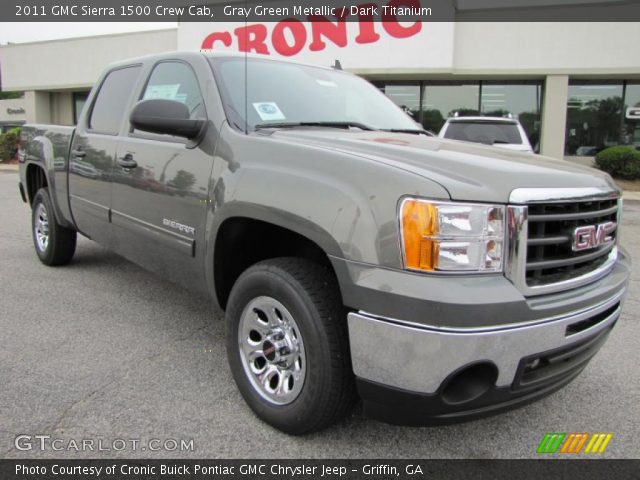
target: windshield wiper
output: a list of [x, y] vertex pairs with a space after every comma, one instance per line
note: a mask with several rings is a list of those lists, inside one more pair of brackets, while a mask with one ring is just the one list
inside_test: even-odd
[[367, 131], [375, 130], [374, 128], [358, 122], [344, 121], [325, 121], [321, 122], [290, 122], [272, 123], [258, 124], [254, 126], [255, 130], [270, 128], [284, 128], [307, 127], [319, 127], [340, 128], [344, 129], [352, 127]]
[[435, 136], [434, 134], [426, 130], [420, 129], [382, 129], [382, 131], [390, 132], [395, 133], [403, 133], [421, 135], [425, 135], [431, 137]]

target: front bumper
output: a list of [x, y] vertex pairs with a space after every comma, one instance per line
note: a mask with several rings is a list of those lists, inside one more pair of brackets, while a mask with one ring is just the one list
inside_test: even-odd
[[469, 419], [515, 407], [533, 401], [562, 387], [578, 375], [604, 342], [620, 314], [620, 307], [625, 291], [624, 287], [607, 299], [595, 305], [557, 317], [545, 318], [526, 324], [471, 328], [428, 327], [357, 312], [348, 315], [352, 362], [366, 414], [389, 422], [405, 424], [437, 423]]

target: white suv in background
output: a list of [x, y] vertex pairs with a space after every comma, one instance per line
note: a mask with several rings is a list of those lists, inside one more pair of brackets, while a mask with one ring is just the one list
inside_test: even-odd
[[512, 150], [534, 153], [525, 131], [518, 120], [512, 118], [496, 117], [488, 117], [474, 116], [472, 117], [454, 117], [447, 119], [439, 133], [440, 138], [479, 143], [491, 145]]

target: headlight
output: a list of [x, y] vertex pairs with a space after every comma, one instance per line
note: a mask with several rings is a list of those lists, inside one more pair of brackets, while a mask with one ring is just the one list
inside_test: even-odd
[[400, 222], [404, 262], [407, 269], [431, 272], [500, 272], [503, 267], [504, 221], [505, 211], [502, 205], [473, 204], [429, 201], [415, 198], [405, 198], [401, 205]]

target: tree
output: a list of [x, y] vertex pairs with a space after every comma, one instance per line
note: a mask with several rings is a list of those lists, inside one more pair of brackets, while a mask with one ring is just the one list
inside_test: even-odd
[[439, 110], [435, 109], [430, 109], [422, 111], [422, 119], [423, 127], [427, 130], [429, 130], [437, 134], [445, 123], [445, 119], [443, 118], [442, 114]]
[[174, 178], [167, 182], [167, 185], [177, 190], [180, 195], [185, 195], [189, 190], [195, 183], [196, 179], [194, 175], [190, 172], [183, 170], [178, 170]]
[[620, 121], [621, 111], [623, 104], [621, 97], [616, 96], [598, 100], [590, 101], [587, 105], [593, 108], [597, 133], [596, 135], [597, 141], [596, 145], [606, 145], [618, 142], [620, 135]]
[[24, 96], [24, 92], [6, 92], [0, 91], [0, 100], [12, 99], [16, 99], [21, 98]]
[[569, 99], [569, 105], [567, 127], [569, 131], [567, 137], [567, 152], [573, 154], [579, 146], [592, 146], [600, 149], [608, 145], [618, 143], [620, 136], [620, 126], [621, 110], [623, 106], [622, 98], [618, 96], [592, 100], [582, 104], [578, 99]]
[[459, 108], [453, 110], [449, 112], [448, 117], [452, 117], [457, 113], [459, 117], [470, 116], [478, 116], [479, 114], [478, 110], [469, 108]]

